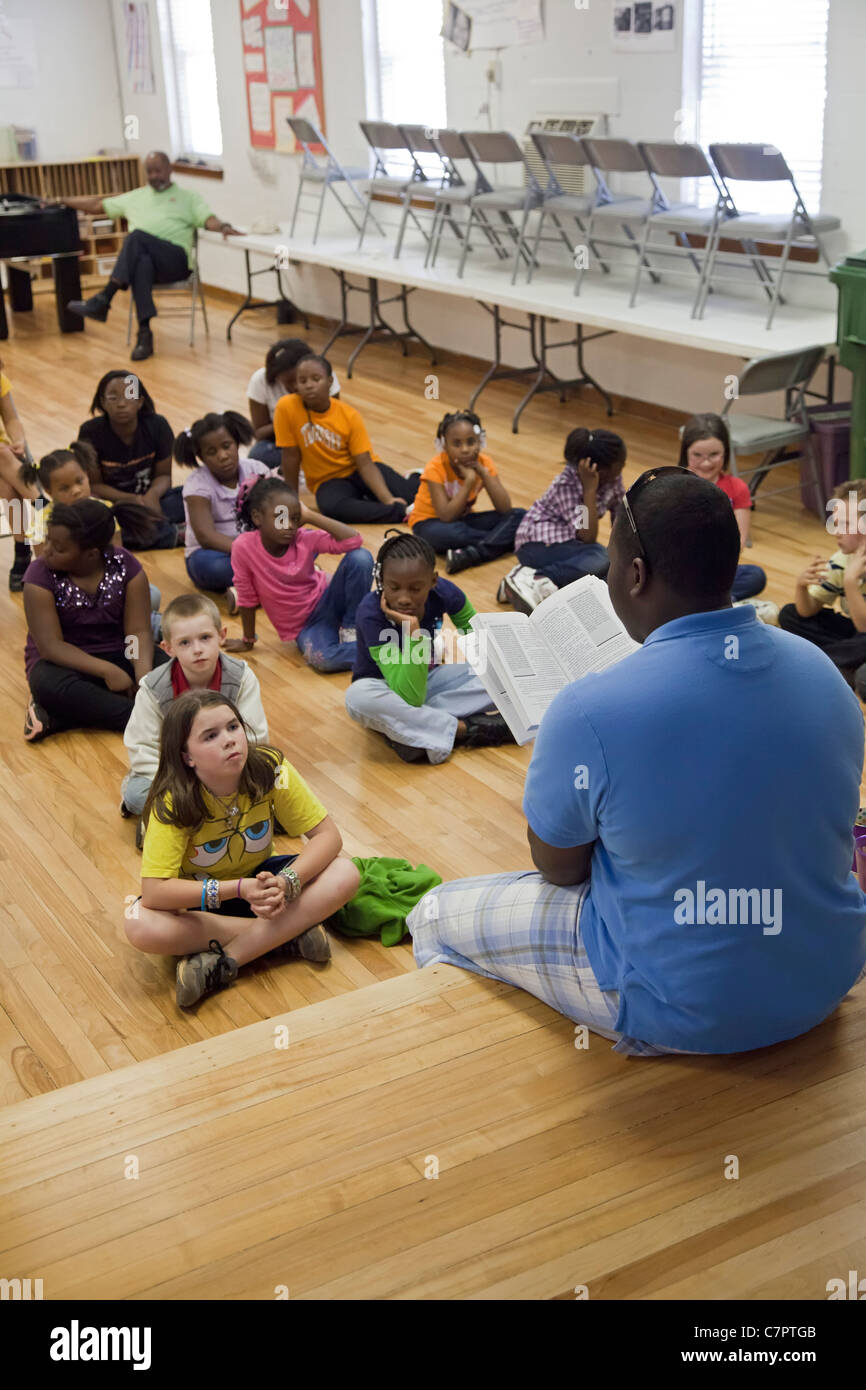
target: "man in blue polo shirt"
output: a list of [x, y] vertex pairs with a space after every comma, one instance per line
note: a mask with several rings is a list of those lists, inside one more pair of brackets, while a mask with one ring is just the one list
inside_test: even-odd
[[490, 876], [444, 885], [423, 899], [408, 919], [419, 966], [442, 960], [519, 986], [616, 1043], [616, 1050], [645, 1056], [668, 1052], [729, 1053], [763, 1047], [804, 1033], [829, 1015], [861, 975], [866, 961], [866, 899], [851, 871], [853, 824], [857, 814], [864, 747], [863, 719], [857, 700], [831, 662], [810, 644], [760, 623], [751, 607], [730, 607], [740, 539], [731, 506], [719, 489], [677, 468], [642, 474], [619, 509], [611, 533], [609, 589], [618, 616], [641, 647], [616, 666], [569, 685], [553, 702], [541, 724], [526, 784], [524, 805], [535, 872]]

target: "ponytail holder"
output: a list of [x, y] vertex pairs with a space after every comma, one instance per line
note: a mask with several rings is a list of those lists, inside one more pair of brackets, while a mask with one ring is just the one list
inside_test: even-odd
[[185, 430], [185, 433], [188, 438], [192, 438], [192, 432], [189, 428]]
[[588, 443], [591, 443], [593, 440], [593, 435], [591, 431], [588, 436]]

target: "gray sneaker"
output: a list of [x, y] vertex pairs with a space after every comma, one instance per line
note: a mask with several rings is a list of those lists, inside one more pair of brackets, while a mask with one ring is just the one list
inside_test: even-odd
[[308, 929], [298, 937], [284, 943], [269, 954], [278, 955], [284, 958], [301, 958], [311, 962], [320, 963], [328, 961], [331, 957], [330, 941], [325, 926], [318, 924]]
[[212, 939], [209, 944], [210, 949], [181, 958], [176, 966], [176, 1001], [178, 1006], [184, 1008], [191, 1007], [206, 995], [225, 985], [232, 984], [237, 977], [238, 969], [236, 961], [227, 955], [218, 941]]

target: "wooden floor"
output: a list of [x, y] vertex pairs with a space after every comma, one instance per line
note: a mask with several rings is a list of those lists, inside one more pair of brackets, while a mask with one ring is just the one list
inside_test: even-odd
[[[4, 1276], [52, 1273], [46, 1295], [274, 1297], [265, 1285], [289, 1284], [292, 1297], [567, 1296], [574, 1283], [592, 1283], [594, 1297], [822, 1297], [825, 1280], [849, 1268], [847, 1248], [864, 1221], [866, 1133], [862, 1127], [864, 987], [815, 1035], [750, 1058], [636, 1064], [595, 1039], [589, 1054], [574, 1052], [571, 1027], [529, 998], [461, 975], [449, 985], [420, 981], [409, 948], [334, 939], [332, 964], [321, 970], [298, 961], [246, 969], [237, 983], [187, 1015], [173, 1004], [173, 961], [133, 952], [122, 931], [124, 901], [138, 890], [133, 826], [118, 817], [124, 746], [114, 734], [64, 734], [31, 748], [21, 738], [25, 696], [22, 604], [2, 580], [0, 617], [8, 654], [0, 674], [0, 1107]], [[254, 663], [275, 739], [337, 819], [349, 853], [396, 855], [431, 865], [445, 878], [529, 866], [520, 798], [530, 749], [459, 751], [443, 767], [408, 767], [343, 712], [347, 676], [312, 673], [261, 619]], [[128, 365], [124, 307], [78, 336], [57, 334], [52, 302], [42, 299], [0, 350], [35, 455], [73, 439], [103, 371]], [[484, 368], [453, 357], [434, 370], [415, 349], [405, 361], [392, 346], [367, 350], [351, 383], [344, 376], [352, 339], [333, 350], [346, 398], [361, 409], [383, 459], [404, 470], [427, 462], [440, 414], [465, 404]], [[497, 383], [481, 400], [490, 449], [518, 505], [529, 505], [556, 473], [566, 432], [577, 424], [617, 427], [629, 445], [628, 480], [650, 465], [677, 461], [676, 428], [622, 413], [610, 423], [592, 397], [562, 405], [547, 395], [526, 410], [518, 437], [509, 428], [520, 387]], [[157, 320], [157, 353], [141, 377], [176, 431], [210, 409], [245, 408], [247, 379], [277, 335], [270, 311], [242, 320], [225, 343], [226, 305], [211, 304], [211, 337], [187, 348], [183, 320]], [[783, 604], [809, 555], [830, 552], [825, 530], [791, 495], [759, 502], [749, 559], [769, 572], [768, 598]], [[189, 587], [180, 551], [145, 558], [165, 601]], [[491, 608], [506, 559], [460, 578], [477, 608]], [[271, 1055], [274, 1021], [291, 1013], [305, 1051]], [[327, 1268], [302, 1257], [330, 1220], [335, 1253]], [[280, 1177], [288, 1141], [298, 1143], [290, 1192], [307, 1194], [293, 1213]], [[120, 1160], [133, 1151], [142, 1157], [142, 1180], [124, 1184]], [[421, 1178], [426, 1154], [443, 1160], [439, 1184]], [[724, 1156], [740, 1155], [741, 1181], [722, 1181]], [[377, 1052], [379, 1002], [395, 1028]], [[292, 1243], [259, 1259], [272, 1228]], [[755, 758], [744, 771], [744, 798], [752, 778], [773, 775]], [[0, 570], [11, 564], [11, 541], [0, 542]], [[159, 1164], [159, 1202], [145, 1172]], [[266, 1144], [251, 1143], [259, 1127], [274, 1123]], [[436, 371], [440, 400], [428, 400], [430, 372]], [[383, 528], [368, 528], [366, 542], [375, 551]], [[305, 336], [320, 346], [328, 331], [320, 325]], [[184, 1079], [208, 1074], [190, 1094]]]

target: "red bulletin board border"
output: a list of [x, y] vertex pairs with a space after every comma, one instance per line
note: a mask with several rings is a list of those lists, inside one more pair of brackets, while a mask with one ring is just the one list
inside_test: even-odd
[[[288, 96], [292, 101], [292, 112], [296, 113], [309, 97], [314, 97], [319, 113], [319, 126], [326, 134], [319, 14], [319, 0], [309, 0], [310, 14], [306, 16], [295, 0], [259, 0], [252, 4], [247, 0], [239, 0], [242, 46], [250, 143], [253, 148], [274, 150], [277, 146], [273, 97]], [[271, 130], [267, 132], [253, 129], [251, 89], [253, 83], [269, 82], [266, 67], [260, 72], [248, 71], [246, 57], [258, 55], [266, 65], [265, 29], [284, 26], [292, 26], [296, 33], [311, 33], [313, 37], [315, 87], [302, 87], [293, 92], [274, 90], [270, 92]], [[243, 26], [258, 19], [262, 34], [262, 45], [257, 47], [248, 43]], [[297, 150], [298, 146], [287, 127], [293, 150]]]

